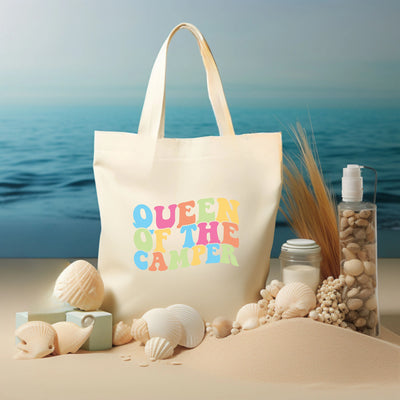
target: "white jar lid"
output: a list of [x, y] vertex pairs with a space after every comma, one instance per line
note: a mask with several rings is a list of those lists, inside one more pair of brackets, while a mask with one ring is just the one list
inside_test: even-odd
[[308, 239], [303, 239], [299, 238], [301, 239], [291, 239], [287, 240], [287, 242], [282, 245], [281, 250], [286, 252], [295, 253], [319, 253], [320, 251], [320, 247], [314, 240]]

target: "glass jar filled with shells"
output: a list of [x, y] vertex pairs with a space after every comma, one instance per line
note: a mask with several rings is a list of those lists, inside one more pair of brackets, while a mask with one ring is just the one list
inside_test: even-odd
[[379, 335], [379, 316], [377, 296], [377, 249], [376, 226], [376, 208], [375, 204], [362, 201], [362, 178], [360, 174], [360, 165], [348, 165], [344, 170], [342, 196], [344, 201], [338, 205], [339, 225], [339, 240], [341, 252], [341, 271], [345, 279], [345, 285], [342, 293], [342, 297], [346, 304], [348, 309], [346, 316], [347, 325], [353, 330], [373, 336]]

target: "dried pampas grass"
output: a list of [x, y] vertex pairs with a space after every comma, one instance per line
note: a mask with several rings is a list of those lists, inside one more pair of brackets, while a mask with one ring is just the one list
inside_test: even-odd
[[322, 259], [321, 264], [321, 280], [329, 276], [338, 277], [340, 272], [340, 258], [336, 207], [334, 199], [324, 181], [315, 145], [313, 151], [307, 139], [307, 135], [301, 124], [297, 122], [296, 126], [289, 126], [298, 146], [300, 169], [296, 164], [293, 159], [285, 154], [285, 164], [283, 168], [283, 188], [282, 199], [284, 207], [281, 207], [281, 211], [298, 237], [312, 239], [316, 241], [321, 248]]

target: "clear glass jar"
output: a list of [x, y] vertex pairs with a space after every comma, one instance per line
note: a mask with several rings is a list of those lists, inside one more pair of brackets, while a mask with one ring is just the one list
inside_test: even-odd
[[321, 253], [319, 245], [315, 241], [308, 239], [291, 239], [282, 245], [280, 257], [281, 273], [281, 280], [286, 284], [292, 282], [301, 282], [310, 286], [313, 291], [316, 291], [320, 282], [320, 269]]

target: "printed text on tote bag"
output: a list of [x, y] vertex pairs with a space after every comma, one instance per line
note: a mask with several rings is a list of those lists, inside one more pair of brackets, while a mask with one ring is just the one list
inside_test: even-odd
[[[133, 214], [133, 225], [136, 229], [133, 238], [136, 250], [134, 256], [134, 263], [139, 270], [158, 271], [174, 270], [180, 267], [196, 266], [202, 264], [224, 263], [238, 266], [238, 262], [234, 252], [239, 246], [239, 221], [238, 210], [239, 202], [235, 200], [228, 200], [224, 198], [203, 198], [196, 201], [192, 200], [169, 205], [167, 210], [161, 205], [152, 208], [144, 204], [140, 204], [134, 207]], [[167, 245], [173, 231], [178, 232], [183, 242], [181, 248], [166, 250]]]

